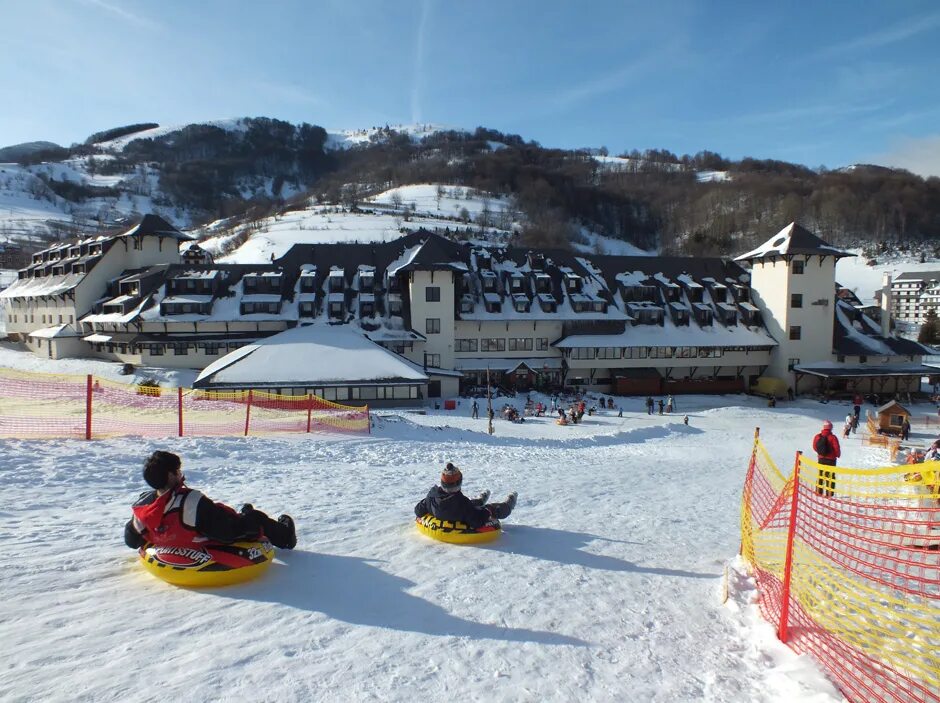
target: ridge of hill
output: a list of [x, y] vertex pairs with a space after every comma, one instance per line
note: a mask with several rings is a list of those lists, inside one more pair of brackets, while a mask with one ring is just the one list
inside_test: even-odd
[[[782, 224], [797, 220], [834, 245], [876, 251], [878, 247], [933, 253], [940, 236], [940, 180], [874, 165], [858, 164], [832, 171], [778, 161], [747, 158], [735, 161], [708, 151], [682, 156], [656, 149], [611, 155], [604, 149], [554, 149], [491, 129], [459, 130], [431, 124], [330, 131], [314, 125], [248, 117], [174, 126], [143, 123], [104, 130], [67, 149], [45, 141], [0, 150], [13, 157], [13, 163], [0, 163], [0, 241], [12, 242], [5, 250], [27, 254], [50, 240], [120, 227], [150, 211], [185, 229], [212, 230], [212, 236], [237, 235], [249, 224], [311, 207], [354, 213], [366, 202], [372, 210], [396, 206], [375, 198], [399, 188], [423, 185], [487, 194], [486, 200], [512, 199], [514, 206], [513, 228], [501, 227], [520, 243], [539, 246], [591, 246], [594, 242], [617, 241], [645, 250], [688, 255], [726, 255], [745, 250], [776, 232]], [[469, 218], [483, 230], [497, 223], [479, 222], [479, 212]]]

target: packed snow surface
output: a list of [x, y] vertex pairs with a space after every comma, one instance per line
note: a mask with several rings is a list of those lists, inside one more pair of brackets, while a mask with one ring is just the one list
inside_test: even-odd
[[[640, 398], [618, 398], [625, 415], [608, 409], [576, 426], [559, 427], [550, 418], [530, 418], [520, 425], [496, 419], [494, 436], [486, 434], [486, 419], [472, 420], [467, 399], [454, 411], [380, 411], [370, 437], [306, 436], [0, 442], [0, 480], [4, 497], [0, 538], [3, 548], [0, 699], [7, 701], [195, 700], [360, 701], [466, 700], [521, 701], [839, 701], [839, 694], [813, 664], [778, 643], [753, 606], [753, 582], [732, 567], [729, 602], [721, 604], [722, 575], [739, 548], [739, 499], [755, 424], [782, 466], [808, 444], [823, 418], [838, 420], [848, 408], [805, 400], [768, 409], [760, 399], [743, 396], [679, 396], [673, 416], [646, 415]], [[122, 527], [140, 490], [142, 460], [157, 447], [181, 453], [188, 484], [236, 507], [246, 500], [274, 515], [288, 511], [297, 521], [300, 540], [258, 581], [216, 590], [185, 590], [149, 576], [122, 542]], [[447, 460], [462, 467], [468, 495], [489, 487], [497, 500], [516, 489], [520, 501], [498, 542], [478, 548], [432, 542], [413, 528], [413, 506], [436, 480]], [[845, 464], [878, 465], [887, 457], [852, 438], [844, 446]], [[2, 362], [18, 366], [16, 351], [7, 348]]]

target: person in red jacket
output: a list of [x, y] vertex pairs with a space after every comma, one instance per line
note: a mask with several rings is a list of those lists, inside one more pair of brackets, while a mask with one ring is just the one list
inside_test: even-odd
[[[828, 420], [823, 423], [822, 430], [814, 437], [812, 446], [817, 455], [817, 460], [819, 464], [836, 467], [837, 460], [841, 455], [841, 449], [838, 438], [832, 432], [833, 424]], [[820, 470], [817, 479], [816, 493], [832, 497], [835, 487], [835, 472]]]
[[224, 504], [214, 502], [198, 491], [186, 486], [179, 455], [157, 450], [146, 460], [143, 473], [144, 479], [154, 490], [143, 493], [132, 508], [133, 516], [125, 526], [125, 543], [136, 550], [147, 544], [163, 546], [198, 547], [210, 542], [227, 544], [244, 540], [257, 540], [264, 535], [275, 547], [292, 549], [296, 546], [296, 533], [293, 519], [288, 515], [281, 515], [276, 521], [246, 503], [240, 512]]

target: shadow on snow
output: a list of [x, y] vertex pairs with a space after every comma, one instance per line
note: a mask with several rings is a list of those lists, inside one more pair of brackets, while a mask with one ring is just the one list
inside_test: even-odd
[[559, 645], [588, 646], [584, 640], [555, 633], [480, 623], [454, 616], [441, 607], [406, 592], [416, 583], [383, 571], [372, 559], [299, 551], [287, 554], [286, 565], [276, 564], [261, 581], [213, 592], [224, 597], [279, 603], [302, 610], [320, 612], [333, 619], [352, 624], [439, 636], [447, 636]]
[[703, 573], [641, 565], [614, 557], [592, 553], [583, 549], [591, 542], [600, 541], [634, 544], [642, 543], [607, 539], [593, 534], [514, 524], [508, 526], [501, 542], [486, 546], [485, 548], [508, 552], [563, 564], [582, 566], [586, 568], [611, 571], [629, 572], [686, 578], [705, 579], [719, 578], [720, 574]]

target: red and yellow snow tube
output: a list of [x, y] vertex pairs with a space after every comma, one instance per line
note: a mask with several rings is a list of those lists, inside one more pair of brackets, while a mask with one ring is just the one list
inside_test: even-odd
[[194, 588], [215, 587], [242, 583], [258, 577], [268, 569], [275, 555], [274, 547], [266, 540], [228, 544], [215, 544], [196, 547], [146, 545], [139, 550], [140, 559], [145, 569], [158, 578], [174, 585]]
[[444, 542], [458, 544], [479, 544], [491, 542], [497, 539], [501, 532], [501, 526], [498, 520], [493, 520], [481, 527], [474, 529], [461, 522], [441, 521], [429, 513], [421, 517], [417, 517], [415, 521], [418, 530], [429, 537]]

